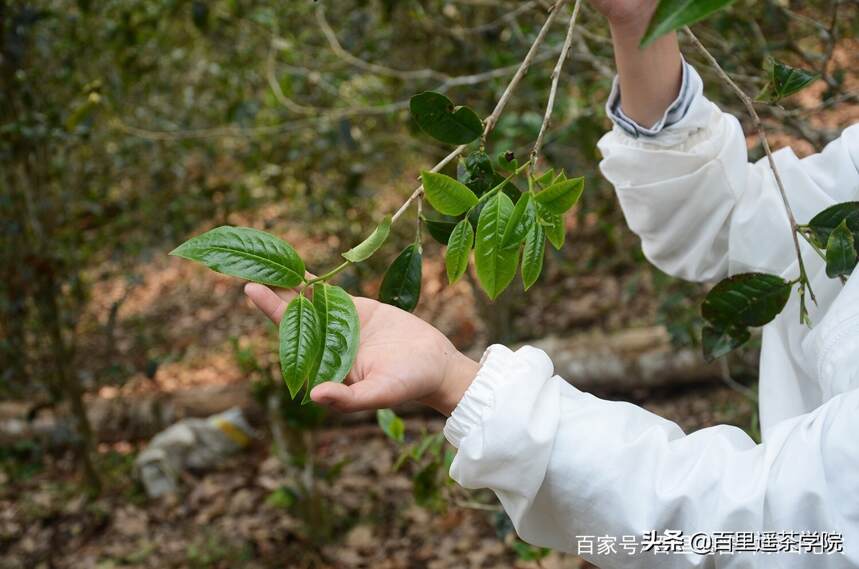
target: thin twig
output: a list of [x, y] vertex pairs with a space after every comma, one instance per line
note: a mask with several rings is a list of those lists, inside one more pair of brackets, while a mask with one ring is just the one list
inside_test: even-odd
[[545, 135], [550, 123], [559, 82], [565, 61], [572, 45], [575, 27], [582, 0], [576, 0], [569, 23], [567, 32], [562, 49], [551, 75], [551, 85], [544, 117], [535, 143], [531, 155], [531, 171], [537, 171], [537, 166]]
[[[534, 0], [530, 0], [507, 12], [496, 20], [475, 26], [469, 27], [454, 27], [449, 30], [451, 33], [460, 35], [471, 34], [478, 34], [494, 30], [515, 21], [518, 16], [539, 6], [538, 2]], [[439, 23], [438, 26], [444, 26], [444, 24]]]
[[494, 127], [507, 104], [511, 95], [528, 70], [533, 61], [540, 44], [542, 43], [555, 18], [559, 12], [561, 7], [570, 0], [557, 0], [553, 6], [546, 20], [521, 64], [502, 95], [492, 113], [484, 122], [484, 131], [483, 138], [484, 140]]
[[354, 66], [376, 74], [385, 75], [405, 79], [438, 79], [444, 81], [450, 79], [449, 75], [432, 69], [408, 70], [401, 70], [366, 61], [355, 56], [343, 47], [326, 18], [324, 5], [320, 2], [315, 11], [317, 22], [331, 49], [335, 55]]
[[[305, 117], [299, 120], [292, 119], [279, 123], [255, 127], [240, 127], [232, 125], [192, 129], [160, 130], [149, 129], [128, 125], [118, 117], [112, 118], [111, 125], [131, 135], [150, 140], [169, 141], [193, 139], [223, 138], [281, 134], [313, 127], [321, 122], [353, 117], [386, 115], [406, 109], [409, 105], [409, 99], [373, 106], [334, 108], [323, 108], [304, 105], [286, 97], [273, 74], [273, 68], [269, 65], [265, 76], [277, 100], [290, 111]], [[437, 86], [434, 91], [444, 93], [456, 86], [470, 86], [508, 75], [519, 69], [519, 65], [509, 65], [470, 75], [455, 76]], [[532, 63], [548, 60], [558, 52], [558, 48], [552, 48], [534, 57]]]
[[[804, 299], [804, 291], [807, 289], [812, 300], [816, 303], [816, 299], [808, 278], [801, 251], [799, 240], [799, 227], [789, 201], [783, 182], [776, 165], [767, 137], [766, 131], [755, 108], [752, 100], [733, 80], [724, 70], [715, 58], [693, 33], [689, 27], [684, 27], [685, 31], [693, 43], [718, 74], [721, 79], [734, 91], [743, 103], [752, 119], [754, 127], [765, 152], [785, 209], [791, 229], [792, 237], [800, 273], [800, 296]], [[801, 318], [805, 318], [805, 314], [801, 314]]]
[[[483, 140], [490, 134], [504, 110], [511, 96], [533, 62], [538, 50], [561, 7], [570, 0], [557, 0], [522, 62], [499, 99], [493, 111], [484, 121]], [[392, 216], [392, 223], [399, 219], [416, 199], [422, 195], [423, 186], [419, 185], [409, 197]], [[467, 145], [460, 145], [431, 169], [432, 172], [437, 172], [443, 168], [466, 150]]]
[[758, 399], [755, 391], [740, 383], [732, 376], [727, 358], [719, 358], [721, 374], [723, 381], [730, 388], [744, 396], [753, 403], [757, 403]]

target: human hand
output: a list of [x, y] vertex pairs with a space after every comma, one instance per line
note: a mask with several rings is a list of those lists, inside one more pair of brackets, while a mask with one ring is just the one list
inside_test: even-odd
[[[442, 333], [428, 323], [405, 311], [369, 298], [353, 297], [360, 321], [360, 342], [353, 368], [342, 383], [325, 382], [312, 389], [310, 396], [314, 402], [345, 412], [389, 407], [412, 400], [425, 404], [447, 415], [451, 413], [476, 375], [478, 364], [458, 351]], [[245, 288], [245, 292], [255, 305], [277, 324], [290, 301], [297, 293], [293, 290], [273, 290], [263, 285], [250, 283]]]
[[605, 17], [613, 28], [626, 28], [633, 29], [642, 35], [654, 12], [657, 4], [657, 0], [589, 0], [592, 6]]

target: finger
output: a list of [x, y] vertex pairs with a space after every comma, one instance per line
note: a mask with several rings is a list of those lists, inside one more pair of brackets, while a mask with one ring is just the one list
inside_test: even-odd
[[[271, 290], [278, 296], [286, 302], [289, 303], [297, 294], [294, 289], [288, 288], [272, 287]], [[317, 276], [305, 270], [305, 281], [309, 281], [315, 278]], [[308, 298], [312, 298], [312, 287], [308, 287], [306, 295]]]
[[283, 289], [280, 296], [267, 286], [256, 283], [247, 283], [244, 288], [245, 293], [253, 303], [275, 323], [279, 322], [287, 306], [289, 300], [297, 295], [296, 291]]
[[374, 380], [371, 378], [349, 385], [331, 382], [320, 383], [311, 392], [311, 399], [318, 404], [333, 408], [342, 412], [352, 412], [364, 410], [372, 410], [390, 407], [400, 403], [404, 400], [404, 396], [393, 382]]

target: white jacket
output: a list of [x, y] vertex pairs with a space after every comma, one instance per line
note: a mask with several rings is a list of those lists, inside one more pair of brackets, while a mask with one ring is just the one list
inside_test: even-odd
[[[576, 553], [602, 568], [756, 567], [859, 568], [859, 276], [854, 274], [845, 285], [826, 277], [822, 261], [807, 245], [803, 252], [819, 305], [809, 307], [813, 328], [800, 325], [796, 292], [781, 315], [763, 330], [759, 393], [763, 443], [757, 444], [736, 426], [715, 426], [687, 435], [675, 424], [632, 404], [603, 400], [582, 392], [555, 375], [547, 354], [527, 346], [515, 352], [493, 345], [484, 356], [478, 375], [445, 426], [445, 435], [458, 450], [449, 474], [464, 487], [494, 489], [524, 541]], [[748, 164], [745, 138], [738, 121], [702, 96], [698, 77], [697, 94], [684, 118], [654, 138], [634, 138], [617, 127], [600, 141], [603, 174], [614, 184], [630, 227], [641, 237], [645, 254], [661, 270], [691, 280], [716, 280], [731, 273], [760, 270], [796, 279], [798, 272], [788, 222], [767, 162]], [[856, 124], [818, 155], [799, 160], [789, 148], [778, 151], [775, 157], [800, 224], [834, 203], [859, 200], [859, 128]], [[663, 537], [668, 529], [681, 531], [687, 536], [703, 531], [713, 539], [756, 540], [748, 549], [789, 550], [781, 553], [671, 554], [642, 551], [651, 529]], [[800, 535], [791, 532], [825, 532], [843, 535], [843, 553], [796, 553], [791, 540], [835, 544], [838, 536]], [[706, 537], [698, 539], [698, 550], [708, 550]]]

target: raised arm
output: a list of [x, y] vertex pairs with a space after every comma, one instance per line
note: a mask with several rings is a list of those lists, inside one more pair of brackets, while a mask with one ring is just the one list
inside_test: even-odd
[[623, 95], [621, 104], [625, 115], [640, 125], [650, 128], [659, 122], [680, 91], [682, 75], [682, 60], [676, 34], [670, 33], [657, 40], [645, 49], [639, 49], [639, 42], [656, 7], [656, 0], [593, 0], [592, 4], [606, 16], [611, 29], [620, 90]]
[[[667, 273], [691, 280], [716, 280], [730, 273], [757, 270], [797, 277], [790, 226], [767, 160], [749, 164], [745, 136], [737, 118], [724, 112], [704, 97], [701, 78], [693, 68], [681, 60], [675, 35], [665, 36], [643, 51], [637, 47], [654, 3], [647, 1], [598, 0], [593, 2], [610, 20], [619, 74], [606, 110], [616, 125], [600, 142], [602, 174], [614, 185], [630, 228], [641, 237], [643, 251], [650, 261]], [[774, 157], [798, 221], [804, 223], [821, 210], [837, 202], [855, 200], [859, 186], [859, 133], [854, 126], [822, 153], [801, 161], [788, 147], [776, 152]], [[812, 273], [820, 273], [822, 266], [808, 246], [802, 243]]]

